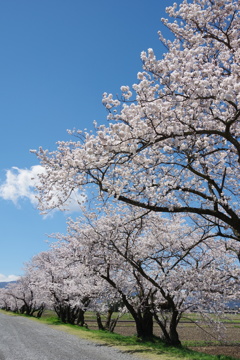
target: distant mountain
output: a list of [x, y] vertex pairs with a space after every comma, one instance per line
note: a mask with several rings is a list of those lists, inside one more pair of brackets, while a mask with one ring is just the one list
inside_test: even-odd
[[5, 288], [8, 284], [15, 283], [16, 283], [16, 281], [13, 281], [9, 282], [0, 282], [0, 288]]

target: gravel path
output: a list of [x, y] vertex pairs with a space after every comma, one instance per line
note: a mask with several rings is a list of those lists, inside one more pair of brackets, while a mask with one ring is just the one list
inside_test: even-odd
[[3, 314], [0, 314], [0, 360], [114, 360], [137, 360], [137, 357], [126, 354], [110, 347], [100, 345], [54, 329], [23, 317], [11, 316]]

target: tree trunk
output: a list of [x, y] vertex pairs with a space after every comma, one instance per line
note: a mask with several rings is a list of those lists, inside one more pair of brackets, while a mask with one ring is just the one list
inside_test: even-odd
[[110, 279], [108, 271], [107, 272], [107, 276], [101, 275], [101, 277], [109, 283], [113, 288], [117, 289], [118, 292], [121, 296], [122, 301], [134, 319], [136, 324], [137, 336], [138, 337], [145, 340], [148, 339], [152, 339], [153, 337], [153, 316], [149, 309], [147, 305], [142, 313], [138, 308], [137, 312], [132, 305], [128, 300], [126, 295], [120, 290], [117, 287], [115, 282], [111, 279]]
[[99, 312], [96, 313], [97, 319], [98, 329], [101, 330], [105, 330], [103, 324], [102, 323], [101, 316]]
[[[177, 331], [177, 327], [179, 320], [179, 314], [177, 310], [173, 310], [169, 311], [170, 322], [165, 320], [163, 321], [161, 320], [156, 312], [154, 312], [154, 317], [156, 321], [160, 327], [162, 331], [162, 335], [161, 339], [168, 345], [178, 347], [182, 346], [181, 345], [181, 341], [179, 340], [179, 336]], [[168, 327], [168, 323], [169, 325], [169, 330]]]
[[180, 343], [179, 336], [177, 330], [177, 326], [179, 321], [178, 318], [178, 317], [179, 314], [177, 310], [173, 311], [170, 323], [169, 336], [170, 334], [171, 345], [176, 346], [181, 346], [181, 341]]
[[37, 311], [37, 315], [36, 316], [37, 318], [41, 318], [42, 315], [45, 308], [45, 304], [43, 303], [39, 308]]
[[105, 328], [106, 330], [110, 330], [111, 319], [113, 312], [113, 310], [112, 309], [108, 309], [107, 318], [105, 324]]
[[119, 318], [118, 316], [116, 319], [112, 319], [109, 326], [109, 330], [112, 334], [113, 333]]
[[146, 311], [142, 314], [139, 310], [136, 317], [135, 315], [134, 318], [136, 324], [137, 336], [137, 337], [142, 339], [145, 340], [151, 340], [153, 337], [153, 316], [151, 312], [150, 311]]
[[84, 310], [80, 309], [79, 308], [78, 315], [77, 319], [76, 324], [83, 327], [85, 325], [87, 324], [85, 324], [84, 313], [85, 313]]

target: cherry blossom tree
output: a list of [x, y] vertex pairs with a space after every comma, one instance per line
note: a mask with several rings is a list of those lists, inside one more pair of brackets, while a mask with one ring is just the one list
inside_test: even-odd
[[[119, 293], [123, 302], [133, 315], [139, 336], [151, 333], [152, 315], [161, 327], [165, 342], [179, 344], [177, 325], [183, 312], [193, 307], [218, 309], [238, 291], [239, 271], [235, 264], [234, 254], [240, 254], [238, 246], [232, 241], [240, 241], [239, 177], [240, 147], [239, 105], [240, 97], [240, 3], [236, 0], [184, 0], [180, 5], [174, 4], [166, 9], [169, 19], [161, 19], [174, 36], [174, 41], [167, 41], [159, 32], [160, 40], [166, 45], [166, 52], [159, 61], [151, 48], [141, 54], [143, 69], [137, 75], [137, 82], [131, 86], [121, 86], [121, 97], [114, 98], [112, 94], [103, 93], [103, 102], [108, 112], [109, 125], [95, 125], [95, 132], [69, 131], [77, 138], [69, 142], [59, 142], [57, 151], [50, 152], [41, 148], [36, 153], [44, 169], [40, 176], [39, 195], [39, 208], [44, 211], [57, 207], [62, 207], [73, 194], [89, 187], [103, 204], [119, 201], [135, 208], [140, 217], [134, 216], [134, 220], [117, 208], [110, 215], [107, 207], [101, 209], [108, 215], [99, 219], [89, 218], [88, 224], [81, 221], [69, 223], [69, 235], [64, 238], [74, 250], [76, 255], [94, 274], [99, 275]], [[143, 328], [145, 313], [149, 321], [149, 329]], [[169, 220], [159, 217], [158, 212], [169, 215]], [[188, 217], [188, 222], [182, 227], [182, 216]], [[224, 243], [223, 238], [228, 238], [228, 246]]]
[[[62, 322], [74, 324], [81, 326], [86, 326], [84, 314], [87, 309], [98, 313], [99, 325], [102, 324], [100, 313], [109, 311], [108, 321], [104, 327], [110, 327], [112, 314], [109, 310], [112, 304], [119, 301], [119, 297], [116, 296], [116, 292], [111, 289], [102, 278], [91, 272], [84, 262], [79, 260], [76, 256], [76, 249], [68, 246], [64, 243], [55, 242], [51, 244], [50, 249], [35, 256], [29, 264], [29, 269], [37, 273], [39, 278], [38, 285], [39, 291], [45, 293], [48, 299], [48, 308], [53, 308]], [[57, 239], [60, 235], [56, 234], [51, 236]]]
[[72, 259], [69, 252], [67, 253], [53, 245], [51, 249], [35, 256], [32, 260], [30, 264], [31, 269], [37, 271], [41, 279], [38, 283], [39, 290], [47, 292], [48, 302], [48, 306], [54, 309], [61, 321], [82, 326], [85, 324], [84, 317], [84, 313], [89, 305], [93, 291], [91, 287], [92, 282], [85, 275], [83, 266], [72, 263]]
[[236, 264], [235, 252], [239, 250], [236, 246], [230, 250], [226, 251], [226, 245], [224, 241], [216, 238], [187, 225], [179, 215], [170, 220], [151, 212], [147, 214], [142, 210], [131, 210], [116, 206], [112, 208], [105, 208], [105, 216], [96, 217], [96, 214], [88, 214], [88, 221], [81, 219], [69, 221], [68, 235], [58, 237], [71, 247], [77, 259], [89, 267], [90, 271], [98, 275], [112, 286], [119, 294], [123, 303], [131, 314], [135, 322], [138, 338], [153, 338], [153, 317], [161, 329], [163, 341], [174, 346], [180, 345], [177, 327], [183, 313], [194, 310], [203, 313], [207, 310], [216, 313], [222, 313], [227, 302], [239, 294], [239, 268]]
[[8, 310], [15, 312], [32, 316], [35, 314], [37, 317], [41, 317], [42, 314], [45, 307], [44, 294], [39, 292], [39, 290], [35, 280], [34, 274], [30, 274], [26, 273], [25, 275], [20, 278], [17, 282], [13, 284], [9, 284], [4, 290], [5, 299]]
[[239, 0], [184, 0], [179, 7], [175, 4], [167, 8], [168, 19], [161, 19], [175, 37], [173, 41], [165, 40], [160, 32], [160, 40], [166, 45], [166, 52], [159, 61], [151, 48], [142, 53], [143, 70], [137, 74], [138, 81], [130, 87], [121, 86], [122, 96], [114, 100], [113, 94], [104, 93], [103, 102], [109, 112], [109, 125], [96, 125], [96, 134], [78, 131], [72, 132], [80, 139], [68, 142], [59, 142], [57, 151], [49, 152], [40, 148], [37, 154], [45, 170], [41, 177], [41, 185], [39, 186], [40, 206], [43, 210], [63, 204], [75, 189], [80, 189], [87, 184], [95, 185], [101, 196], [105, 193], [107, 197], [114, 197], [126, 203], [156, 212], [173, 213], [183, 213], [187, 216], [194, 217], [195, 222], [201, 218], [214, 227], [219, 235], [240, 240], [239, 186], [240, 140], [239, 118], [240, 114], [240, 19], [239, 15], [240, 5]]
[[[117, 289], [103, 279], [99, 271], [98, 266], [94, 264], [94, 260], [90, 262], [86, 259], [91, 256], [88, 252], [88, 248], [84, 247], [74, 238], [60, 234], [52, 234], [51, 236], [59, 241], [52, 245], [54, 255], [56, 252], [61, 254], [60, 277], [61, 280], [64, 273], [66, 278], [66, 270], [68, 275], [68, 281], [71, 281], [71, 287], [66, 287], [64, 281], [54, 278], [57, 283], [57, 291], [51, 286], [51, 292], [54, 298], [54, 308], [57, 313], [59, 307], [62, 313], [67, 304], [68, 309], [71, 304], [68, 300], [75, 294], [78, 300], [81, 300], [83, 296], [88, 299], [87, 307], [85, 303], [81, 312], [83, 316], [86, 309], [95, 312], [99, 330], [110, 330], [112, 333], [118, 320], [122, 314], [122, 307], [120, 303], [121, 297], [118, 292]], [[112, 317], [114, 310], [119, 312], [118, 317], [112, 320]], [[51, 271], [58, 271], [59, 265], [54, 264]], [[102, 319], [102, 314], [106, 315], [106, 320], [104, 325]], [[71, 238], [71, 246], [68, 244]], [[105, 264], [101, 265], [105, 268]], [[124, 285], [126, 285], [126, 281], [124, 281]], [[66, 322], [70, 322], [68, 318]], [[47, 251], [47, 256], [50, 254]], [[59, 313], [59, 317], [62, 318]]]
[[5, 288], [1, 288], [0, 291], [0, 308], [6, 311], [11, 311], [15, 312], [19, 309], [17, 307], [17, 303], [16, 299], [11, 296], [9, 296], [8, 290]]

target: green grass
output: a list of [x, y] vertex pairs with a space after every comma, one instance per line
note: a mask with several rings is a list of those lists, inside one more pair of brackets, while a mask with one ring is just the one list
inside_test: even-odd
[[[64, 324], [56, 317], [52, 311], [45, 311], [43, 316], [41, 319], [31, 318], [31, 319], [55, 328], [59, 330], [64, 331], [79, 337], [110, 346], [114, 346], [125, 352], [137, 355], [139, 358], [155, 360], [176, 360], [180, 359], [185, 360], [233, 360], [233, 357], [217, 355], [215, 356], [202, 353], [189, 349], [185, 346], [178, 348], [167, 346], [156, 337], [153, 342], [142, 342], [135, 336], [127, 336], [96, 330], [91, 330], [74, 325]], [[11, 313], [0, 310], [0, 312], [11, 315], [18, 315]], [[201, 344], [194, 344], [189, 342], [189, 346], [196, 346]]]
[[[91, 320], [96, 321], [96, 315], [95, 313], [90, 311], [86, 311], [84, 316], [87, 323], [87, 320]], [[125, 321], [133, 321], [133, 317], [128, 313], [124, 313], [120, 318], [120, 320]], [[119, 313], [116, 312], [112, 314], [112, 319], [117, 318], [119, 314]], [[102, 320], [104, 321], [105, 320], [107, 316], [104, 313], [102, 316]]]

